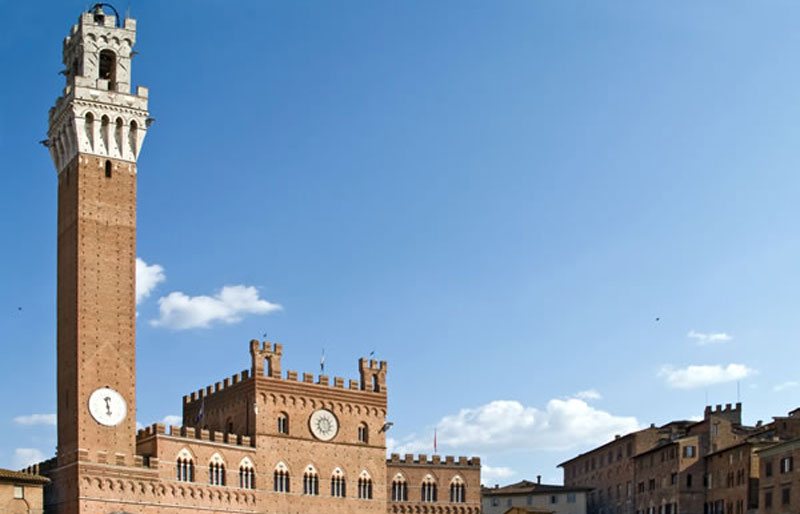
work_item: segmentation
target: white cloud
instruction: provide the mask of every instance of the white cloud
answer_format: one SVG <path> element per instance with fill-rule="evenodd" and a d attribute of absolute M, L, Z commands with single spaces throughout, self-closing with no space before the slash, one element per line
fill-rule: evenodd
<path fill-rule="evenodd" d="M 467 449 L 476 453 L 527 450 L 566 450 L 582 445 L 598 444 L 612 439 L 614 435 L 637 430 L 640 426 L 636 418 L 616 416 L 590 406 L 584 400 L 578 398 L 550 399 L 544 410 L 522 405 L 519 401 L 497 400 L 475 408 L 463 409 L 456 414 L 445 416 L 436 425 L 439 446 L 457 449 Z M 430 436 L 417 437 L 414 433 L 400 441 L 394 441 L 396 453 L 409 453 L 432 450 L 432 428 Z"/>
<path fill-rule="evenodd" d="M 161 423 L 167 426 L 181 426 L 183 420 L 182 416 L 174 415 L 166 415 L 161 421 Z"/>
<path fill-rule="evenodd" d="M 775 392 L 779 392 L 788 389 L 796 388 L 800 386 L 800 382 L 796 381 L 788 381 L 780 384 L 778 384 L 773 387 L 773 391 Z"/>
<path fill-rule="evenodd" d="M 148 265 L 143 259 L 136 257 L 136 304 L 140 303 L 150 295 L 157 285 L 165 280 L 164 268 L 158 264 Z"/>
<path fill-rule="evenodd" d="M 731 340 L 733 337 L 725 333 L 701 333 L 691 329 L 686 336 L 692 339 L 696 340 L 697 344 L 702 346 L 705 345 L 719 343 L 723 343 Z"/>
<path fill-rule="evenodd" d="M 159 319 L 151 321 L 152 326 L 162 326 L 177 330 L 196 328 L 208 328 L 213 322 L 232 323 L 240 321 L 245 314 L 266 314 L 283 309 L 280 305 L 260 298 L 257 288 L 240 285 L 223 287 L 215 296 L 197 296 L 191 297 L 181 292 L 173 292 L 158 300 L 160 313 Z"/>
<path fill-rule="evenodd" d="M 586 390 L 575 393 L 575 397 L 584 400 L 597 400 L 602 398 L 602 395 L 597 391 L 593 389 Z"/>
<path fill-rule="evenodd" d="M 726 366 L 720 365 L 690 365 L 684 368 L 675 368 L 669 365 L 663 366 L 657 375 L 664 377 L 670 387 L 680 389 L 691 389 L 739 380 L 745 378 L 754 374 L 754 370 L 742 364 L 737 364 L 731 363 Z"/>
<path fill-rule="evenodd" d="M 41 462 L 45 460 L 44 454 L 40 450 L 33 448 L 16 448 L 12 461 L 15 469 L 21 469 L 33 464 Z"/>
<path fill-rule="evenodd" d="M 485 486 L 489 487 L 495 484 L 507 479 L 516 473 L 510 468 L 506 467 L 494 467 L 486 465 L 481 465 L 481 483 Z"/>
<path fill-rule="evenodd" d="M 57 423 L 57 414 L 32 414 L 28 415 L 18 416 L 13 419 L 14 423 L 21 425 L 51 425 L 55 426 Z"/>

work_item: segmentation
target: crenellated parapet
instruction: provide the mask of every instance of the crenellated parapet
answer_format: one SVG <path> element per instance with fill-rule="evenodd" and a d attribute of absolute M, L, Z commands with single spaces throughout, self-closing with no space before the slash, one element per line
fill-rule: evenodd
<path fill-rule="evenodd" d="M 393 452 L 387 460 L 387 465 L 401 465 L 406 466 L 411 465 L 428 467 L 433 466 L 453 467 L 476 468 L 480 469 L 481 465 L 481 461 L 480 457 L 473 457 L 469 458 L 465 456 L 445 456 L 443 460 L 440 455 L 434 455 L 429 458 L 426 454 L 417 454 L 419 455 L 409 454 L 401 455 Z"/>
<path fill-rule="evenodd" d="M 281 384 L 292 387 L 296 385 L 320 387 L 336 390 L 363 393 L 379 393 L 384 399 L 386 395 L 386 375 L 388 368 L 386 361 L 377 362 L 373 360 L 359 359 L 360 380 L 332 377 L 325 374 L 316 375 L 312 373 L 289 370 L 283 375 L 281 371 L 282 344 L 250 340 L 251 369 L 242 371 L 229 377 L 184 396 L 183 398 L 184 410 L 187 406 L 196 411 L 223 396 L 227 397 L 229 392 L 245 383 L 250 383 L 257 378 L 270 378 L 270 389 L 281 390 Z M 184 424 L 192 424 L 192 420 L 184 419 Z"/>
<path fill-rule="evenodd" d="M 713 416 L 723 418 L 735 424 L 741 424 L 742 405 L 740 402 L 733 405 L 729 403 L 723 407 L 720 403 L 713 408 L 710 406 L 706 406 L 704 412 L 704 419 L 708 419 Z"/>
<path fill-rule="evenodd" d="M 252 361 L 251 368 L 253 376 L 267 376 L 277 378 L 281 378 L 281 366 L 282 344 L 278 343 L 273 344 L 269 342 L 264 342 L 259 345 L 259 341 L 254 339 L 250 343 L 250 352 Z"/>
<path fill-rule="evenodd" d="M 386 393 L 386 374 L 388 370 L 388 366 L 386 361 L 369 360 L 364 358 L 360 358 L 359 363 L 360 383 L 361 389 L 366 391 Z"/>
<path fill-rule="evenodd" d="M 168 426 L 160 423 L 156 423 L 138 431 L 137 436 L 137 444 L 138 444 L 152 437 L 165 436 L 184 439 L 188 442 L 202 441 L 203 442 L 236 446 L 249 448 L 253 446 L 254 442 L 250 436 L 225 432 L 202 429 L 196 429 L 192 427 L 180 426 Z"/>

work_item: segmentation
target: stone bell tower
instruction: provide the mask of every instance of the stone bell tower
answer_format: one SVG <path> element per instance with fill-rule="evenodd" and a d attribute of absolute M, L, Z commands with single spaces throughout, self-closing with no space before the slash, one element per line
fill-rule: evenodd
<path fill-rule="evenodd" d="M 132 461 L 135 451 L 135 321 L 136 195 L 137 159 L 148 128 L 148 89 L 139 87 L 131 94 L 131 64 L 136 34 L 136 21 L 127 17 L 122 23 L 100 4 L 82 14 L 63 42 L 63 61 L 66 86 L 49 113 L 48 139 L 43 142 L 49 149 L 58 175 L 58 278 L 57 289 L 58 467 L 70 466 L 81 460 L 123 465 Z"/>

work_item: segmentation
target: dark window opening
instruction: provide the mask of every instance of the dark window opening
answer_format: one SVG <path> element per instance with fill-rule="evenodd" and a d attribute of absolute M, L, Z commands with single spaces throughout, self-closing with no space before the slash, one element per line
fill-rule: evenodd
<path fill-rule="evenodd" d="M 101 51 L 99 55 L 99 79 L 108 80 L 108 90 L 116 90 L 116 54 L 112 51 L 107 49 Z"/>
<path fill-rule="evenodd" d="M 112 165 L 110 161 L 111 160 L 106 160 L 105 165 L 105 177 L 107 178 L 111 178 L 112 174 Z"/>

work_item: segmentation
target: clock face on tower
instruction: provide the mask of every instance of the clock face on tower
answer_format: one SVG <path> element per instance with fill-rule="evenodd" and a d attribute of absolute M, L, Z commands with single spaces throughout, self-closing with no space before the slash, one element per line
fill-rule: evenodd
<path fill-rule="evenodd" d="M 96 390 L 92 393 L 89 399 L 89 410 L 93 418 L 102 425 L 109 426 L 115 426 L 122 422 L 125 418 L 127 413 L 127 406 L 125 401 L 119 393 L 112 389 L 105 387 Z"/>
<path fill-rule="evenodd" d="M 310 430 L 315 437 L 323 441 L 328 441 L 334 438 L 338 431 L 338 421 L 333 413 L 325 409 L 319 409 L 312 414 L 309 420 Z"/>

